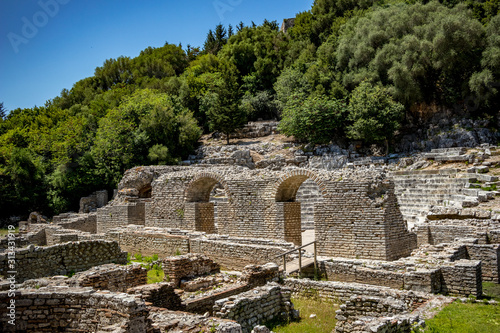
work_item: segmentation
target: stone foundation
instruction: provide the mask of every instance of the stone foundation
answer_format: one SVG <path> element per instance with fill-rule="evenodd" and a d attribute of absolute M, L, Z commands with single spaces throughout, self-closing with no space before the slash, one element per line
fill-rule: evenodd
<path fill-rule="evenodd" d="M 23 290 L 15 293 L 15 309 L 16 315 L 15 326 L 8 323 L 9 318 L 6 306 L 0 307 L 0 331 L 5 332 L 24 331 L 37 332 L 77 331 L 86 332 L 108 331 L 137 333 L 146 332 L 148 326 L 146 320 L 148 312 L 143 301 L 127 295 L 110 293 L 102 293 L 86 288 L 65 288 L 51 289 L 41 288 L 37 290 Z M 9 297 L 9 292 L 0 292 L 0 303 L 5 305 L 10 303 L 13 298 Z"/>

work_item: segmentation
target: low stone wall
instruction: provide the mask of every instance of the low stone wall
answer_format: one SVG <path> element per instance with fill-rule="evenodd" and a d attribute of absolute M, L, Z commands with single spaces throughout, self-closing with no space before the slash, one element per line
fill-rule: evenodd
<path fill-rule="evenodd" d="M 89 270 L 75 274 L 72 279 L 79 287 L 91 287 L 97 290 L 107 290 L 115 292 L 126 292 L 129 288 L 146 284 L 147 282 L 147 270 L 139 265 L 133 265 L 121 266 L 113 264 L 108 264 L 95 267 Z"/>
<path fill-rule="evenodd" d="M 236 320 L 242 327 L 242 332 L 250 332 L 256 326 L 262 324 L 266 321 L 277 318 L 287 321 L 293 319 L 296 315 L 293 308 L 293 304 L 290 301 L 291 293 L 289 289 L 274 283 L 271 283 L 265 286 L 256 288 L 244 293 L 217 301 L 213 308 L 215 315 L 220 318 Z"/>
<path fill-rule="evenodd" d="M 342 305 L 336 312 L 337 323 L 334 331 L 338 333 L 349 332 L 382 332 L 386 333 L 391 332 L 411 332 L 412 324 L 418 321 L 418 316 L 404 318 L 403 320 L 393 320 L 389 323 L 384 323 L 381 325 L 373 325 L 376 327 L 366 327 L 372 324 L 374 317 L 393 317 L 410 310 L 403 301 L 395 299 L 385 299 L 377 297 L 361 296 L 353 296 Z"/>
<path fill-rule="evenodd" d="M 262 286 L 270 282 L 278 282 L 280 277 L 279 266 L 273 263 L 269 263 L 262 266 L 254 265 L 249 265 L 245 267 L 242 273 L 241 281 L 250 285 L 255 286 Z"/>
<path fill-rule="evenodd" d="M 77 230 L 94 234 L 97 232 L 97 217 L 96 213 L 90 213 L 88 214 L 70 214 L 69 216 L 58 219 L 57 225 L 65 229 Z"/>
<path fill-rule="evenodd" d="M 386 287 L 375 286 L 357 283 L 351 283 L 331 281 L 316 281 L 305 279 L 285 279 L 283 284 L 290 289 L 295 296 L 306 297 L 317 297 L 338 304 L 347 302 L 353 295 L 371 297 L 402 299 L 409 308 L 413 308 L 415 304 L 419 304 L 427 300 L 429 295 L 424 293 L 394 289 Z"/>
<path fill-rule="evenodd" d="M 181 279 L 220 272 L 220 266 L 206 256 L 199 254 L 192 254 L 194 253 L 185 255 L 169 257 L 163 259 L 162 264 L 163 270 L 166 278 L 168 276 L 175 286 L 179 286 Z"/>
<path fill-rule="evenodd" d="M 158 283 L 138 286 L 128 289 L 127 292 L 129 294 L 135 295 L 146 302 L 146 305 L 151 305 L 155 307 L 164 308 L 171 310 L 184 310 L 184 306 L 179 295 L 175 291 L 175 286 L 173 283 L 161 282 L 163 283 Z"/>
<path fill-rule="evenodd" d="M 226 333 L 242 333 L 241 325 L 233 321 L 193 314 L 184 312 L 172 311 L 159 308 L 150 308 L 150 311 L 147 320 L 153 323 L 151 333 L 162 332 L 183 332 L 188 333 L 203 332 Z"/>
<path fill-rule="evenodd" d="M 500 273 L 500 245 L 498 244 L 484 245 L 472 244 L 466 247 L 471 260 L 481 260 L 482 280 L 485 281 L 491 281 L 496 283 L 500 283 L 499 277 Z"/>
<path fill-rule="evenodd" d="M 11 311 L 5 306 L 0 307 L 0 332 L 47 332 L 68 331 L 91 332 L 103 331 L 128 332 L 135 333 L 146 332 L 148 327 L 146 319 L 148 313 L 143 301 L 124 294 L 104 293 L 97 292 L 89 288 L 63 288 L 51 289 L 41 288 L 37 290 L 24 290 L 17 292 L 14 298 L 9 297 L 9 292 L 0 292 L 0 304 L 11 304 L 11 300 L 15 299 L 15 325 L 10 324 L 8 315 Z"/>
<path fill-rule="evenodd" d="M 115 228 L 125 226 L 130 224 L 135 225 L 145 225 L 145 206 L 148 199 L 129 199 L 129 202 L 124 202 L 114 205 L 110 205 L 97 209 L 97 233 L 103 233 Z"/>
<path fill-rule="evenodd" d="M 478 297 L 482 295 L 481 261 L 465 260 L 460 260 L 441 267 L 442 277 L 441 292 L 446 295 L 460 295 L 467 296 L 472 295 Z"/>
<path fill-rule="evenodd" d="M 421 292 L 434 293 L 448 293 L 450 288 L 445 285 L 452 286 L 453 293 L 458 293 L 465 296 L 472 294 L 477 296 L 481 294 L 481 290 L 477 288 L 477 284 L 481 279 L 477 280 L 476 273 L 481 270 L 480 264 L 478 268 L 477 262 L 465 260 L 456 262 L 436 261 L 432 264 L 415 264 L 418 258 L 403 259 L 393 262 L 333 258 L 328 260 L 319 261 L 318 266 L 321 276 L 326 277 L 329 281 L 348 282 L 353 282 Z M 468 278 L 455 281 L 455 276 L 447 274 L 443 275 L 443 267 L 446 267 L 446 271 L 457 271 L 466 270 L 468 275 L 474 279 Z M 447 253 L 452 257 L 459 259 L 461 251 Z M 314 272 L 311 266 L 303 272 L 311 276 Z M 465 246 L 459 246 L 458 250 L 465 250 Z"/>
<path fill-rule="evenodd" d="M 201 314 L 208 312 L 214 316 L 213 309 L 214 305 L 218 300 L 227 298 L 233 296 L 238 295 L 251 289 L 253 287 L 247 284 L 239 286 L 229 289 L 204 297 L 192 300 L 189 300 L 184 303 L 184 309 L 189 312 Z"/>
<path fill-rule="evenodd" d="M 48 247 L 38 247 L 31 245 L 26 248 L 20 249 L 16 249 L 14 252 L 16 263 L 15 267 L 17 271 L 16 278 L 16 282 L 20 283 L 28 279 L 32 279 L 45 276 L 58 275 L 65 275 L 71 272 L 76 272 L 83 271 L 95 266 L 111 263 L 125 264 L 127 260 L 127 253 L 122 251 L 116 242 L 102 241 L 82 241 L 78 242 L 60 244 Z M 6 275 L 9 270 L 9 258 L 7 252 L 0 255 L 0 275 Z"/>
<path fill-rule="evenodd" d="M 189 237 L 178 235 L 173 235 L 164 229 L 153 230 L 132 228 L 124 228 L 110 231 L 106 234 L 106 238 L 117 242 L 123 250 L 133 254 L 140 253 L 146 256 L 150 256 L 157 253 L 160 257 L 171 256 L 179 253 L 184 254 L 189 253 Z"/>
<path fill-rule="evenodd" d="M 216 240 L 201 238 L 191 240 L 191 252 L 205 254 L 218 263 L 223 267 L 227 269 L 241 270 L 248 265 L 260 265 L 271 262 L 276 262 L 280 259 L 275 257 L 286 252 L 293 248 L 292 244 L 286 242 L 292 247 L 282 247 L 281 243 L 275 246 L 267 245 L 236 243 L 237 240 Z"/>

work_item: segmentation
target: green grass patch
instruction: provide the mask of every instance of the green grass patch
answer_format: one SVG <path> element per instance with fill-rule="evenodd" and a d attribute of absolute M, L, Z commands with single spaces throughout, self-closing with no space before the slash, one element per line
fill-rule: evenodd
<path fill-rule="evenodd" d="M 164 274 L 163 269 L 159 266 L 155 264 L 152 269 L 150 269 L 147 273 L 147 283 L 150 284 L 161 282 L 162 282 L 164 278 Z"/>
<path fill-rule="evenodd" d="M 500 302 L 500 284 L 497 284 L 493 282 L 484 282 L 482 286 L 483 286 L 483 294 L 486 298 L 490 299 L 494 299 L 499 302 Z"/>
<path fill-rule="evenodd" d="M 329 333 L 333 331 L 336 325 L 335 312 L 339 307 L 330 302 L 322 301 L 316 298 L 315 299 L 303 298 L 291 298 L 295 308 L 300 311 L 300 320 L 296 322 L 276 324 L 272 327 L 268 326 L 273 331 L 277 333 Z M 316 314 L 316 318 L 310 318 L 310 314 Z"/>
<path fill-rule="evenodd" d="M 492 332 L 500 332 L 500 306 L 496 305 L 491 305 L 480 303 L 461 303 L 457 301 L 446 307 L 432 319 L 425 322 L 427 326 L 424 332 L 446 333 L 450 332 L 457 333 Z"/>

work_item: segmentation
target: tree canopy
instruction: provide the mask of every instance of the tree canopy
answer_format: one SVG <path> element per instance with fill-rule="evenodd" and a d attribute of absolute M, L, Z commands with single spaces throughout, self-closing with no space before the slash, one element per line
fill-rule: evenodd
<path fill-rule="evenodd" d="M 0 218 L 16 214 L 24 215 L 37 208 L 48 215 L 77 208 L 79 198 L 101 188 L 113 189 L 126 169 L 141 164 L 175 164 L 193 151 L 201 134 L 214 130 L 228 135 L 249 120 L 279 118 L 281 132 L 303 141 L 325 143 L 335 140 L 360 140 L 366 144 L 392 141 L 407 119 L 419 119 L 412 111 L 436 107 L 477 117 L 498 118 L 500 81 L 500 0 L 361 0 L 315 0 L 310 10 L 296 14 L 294 26 L 285 33 L 281 32 L 276 21 L 265 20 L 261 25 L 239 23 L 235 28 L 219 24 L 206 33 L 204 45 L 187 47 L 166 43 L 162 46 L 145 48 L 136 58 L 124 56 L 106 60 L 90 77 L 82 79 L 39 107 L 7 111 L 0 102 Z"/>

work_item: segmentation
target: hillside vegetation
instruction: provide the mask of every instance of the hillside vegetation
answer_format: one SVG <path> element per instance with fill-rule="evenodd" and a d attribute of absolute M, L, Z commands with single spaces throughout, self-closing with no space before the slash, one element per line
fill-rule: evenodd
<path fill-rule="evenodd" d="M 169 44 L 157 48 L 149 47 L 134 58 L 122 57 L 107 60 L 92 76 L 79 81 L 40 107 L 12 110 L 7 116 L 0 106 L 0 218 L 39 210 L 48 215 L 77 208 L 79 198 L 97 189 L 114 188 L 125 170 L 136 165 L 177 163 L 192 151 L 202 133 L 214 130 L 228 134 L 249 120 L 281 118 L 280 132 L 313 143 L 355 139 L 367 143 L 391 143 L 402 124 L 422 118 L 421 110 L 446 108 L 471 117 L 496 118 L 500 104 L 500 0 L 474 1 L 445 0 L 438 2 L 412 0 L 402 1 L 316 0 L 310 11 L 297 14 L 294 27 L 285 34 L 279 31 L 278 23 L 266 21 L 260 25 L 226 27 L 219 25 L 207 34 L 206 41 L 202 48 Z"/>

